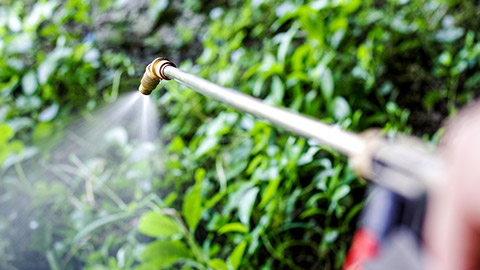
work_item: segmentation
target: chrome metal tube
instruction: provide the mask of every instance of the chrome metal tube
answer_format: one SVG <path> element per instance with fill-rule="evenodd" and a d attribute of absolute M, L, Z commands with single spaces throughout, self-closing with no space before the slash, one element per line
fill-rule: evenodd
<path fill-rule="evenodd" d="M 164 58 L 156 58 L 147 68 L 139 88 L 140 92 L 147 95 L 155 89 L 160 80 L 173 80 L 217 101 L 224 103 L 242 111 L 267 120 L 278 126 L 301 136 L 317 140 L 348 156 L 353 169 L 361 176 L 394 190 L 398 193 L 408 197 L 415 197 L 422 194 L 433 185 L 442 173 L 442 162 L 433 154 L 424 152 L 420 146 L 415 143 L 406 142 L 402 143 L 392 142 L 385 139 L 375 130 L 365 132 L 360 135 L 347 131 L 342 130 L 338 127 L 324 123 L 320 121 L 287 109 L 267 104 L 262 100 L 240 92 L 233 89 L 220 86 L 197 76 L 181 71 L 171 62 Z"/>
<path fill-rule="evenodd" d="M 262 100 L 242 93 L 233 89 L 220 86 L 197 76 L 184 72 L 173 66 L 165 66 L 163 72 L 167 77 L 200 93 L 221 102 L 258 117 L 266 119 L 274 124 L 307 138 L 315 139 L 349 156 L 355 156 L 359 155 L 366 150 L 365 140 L 361 136 L 324 123 L 314 119 L 286 109 L 266 104 Z"/>

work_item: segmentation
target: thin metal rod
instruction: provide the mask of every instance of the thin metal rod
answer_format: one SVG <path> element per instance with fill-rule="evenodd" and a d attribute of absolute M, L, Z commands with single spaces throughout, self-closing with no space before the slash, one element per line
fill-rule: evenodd
<path fill-rule="evenodd" d="M 179 83 L 188 87 L 204 95 L 258 117 L 263 118 L 285 129 L 307 138 L 315 139 L 349 156 L 355 156 L 363 152 L 366 147 L 364 139 L 358 135 L 324 123 L 320 121 L 286 109 L 266 104 L 262 100 L 242 93 L 233 89 L 220 86 L 197 76 L 182 71 L 172 66 L 166 66 L 163 71 L 165 75 Z"/>

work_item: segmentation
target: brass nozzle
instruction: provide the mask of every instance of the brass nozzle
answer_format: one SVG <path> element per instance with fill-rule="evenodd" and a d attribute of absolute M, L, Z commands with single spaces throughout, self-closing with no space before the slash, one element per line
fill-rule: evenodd
<path fill-rule="evenodd" d="M 139 87 L 139 91 L 144 95 L 148 95 L 155 89 L 162 79 L 165 80 L 171 80 L 164 73 L 164 68 L 167 66 L 171 66 L 175 67 L 177 66 L 167 59 L 162 57 L 159 57 L 152 61 L 146 68 L 146 70 L 141 80 L 141 83 Z"/>

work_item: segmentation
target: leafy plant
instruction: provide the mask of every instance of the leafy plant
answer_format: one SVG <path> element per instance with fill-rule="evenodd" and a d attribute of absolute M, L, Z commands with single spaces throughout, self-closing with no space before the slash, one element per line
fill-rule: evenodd
<path fill-rule="evenodd" d="M 161 113 L 159 139 L 152 143 L 140 143 L 127 135 L 132 123 L 113 127 L 96 137 L 101 146 L 59 157 L 57 149 L 71 134 L 68 124 L 78 117 L 93 118 L 101 104 L 115 104 L 123 93 L 136 88 L 146 63 L 157 56 L 166 56 L 179 65 L 181 69 L 263 99 L 268 103 L 285 107 L 348 130 L 359 132 L 371 127 L 379 127 L 388 137 L 400 132 L 416 134 L 435 144 L 442 135 L 441 122 L 478 96 L 480 46 L 477 25 L 478 4 L 473 1 L 440 1 L 426 0 L 404 1 L 233 1 L 109 1 L 3 1 L 0 7 L 0 148 L 0 252 L 0 269 L 29 269 L 33 260 L 37 269 L 317 269 L 338 269 L 342 266 L 358 215 L 363 205 L 364 182 L 356 177 L 343 157 L 322 143 L 301 138 L 263 121 L 213 101 L 173 82 L 166 82 L 151 96 Z M 82 144 L 82 138 L 77 138 L 72 144 Z"/>

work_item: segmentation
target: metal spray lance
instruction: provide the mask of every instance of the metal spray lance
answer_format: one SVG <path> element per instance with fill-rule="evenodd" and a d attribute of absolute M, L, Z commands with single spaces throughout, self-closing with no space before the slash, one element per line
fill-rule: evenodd
<path fill-rule="evenodd" d="M 179 69 L 168 59 L 160 57 L 148 65 L 142 79 L 138 90 L 145 95 L 149 95 L 157 86 L 161 80 L 173 80 L 204 95 L 231 106 L 239 110 L 267 120 L 273 124 L 303 137 L 317 140 L 348 156 L 350 163 L 358 175 L 388 188 L 407 197 L 415 197 L 424 193 L 442 174 L 441 162 L 434 153 L 427 151 L 425 145 L 417 139 L 405 136 L 401 136 L 399 140 L 391 141 L 380 135 L 378 131 L 368 130 L 360 134 L 353 133 L 325 123 L 313 118 L 280 107 L 267 104 L 260 99 L 247 95 L 233 89 L 221 86 L 199 77 L 185 72 Z"/>

